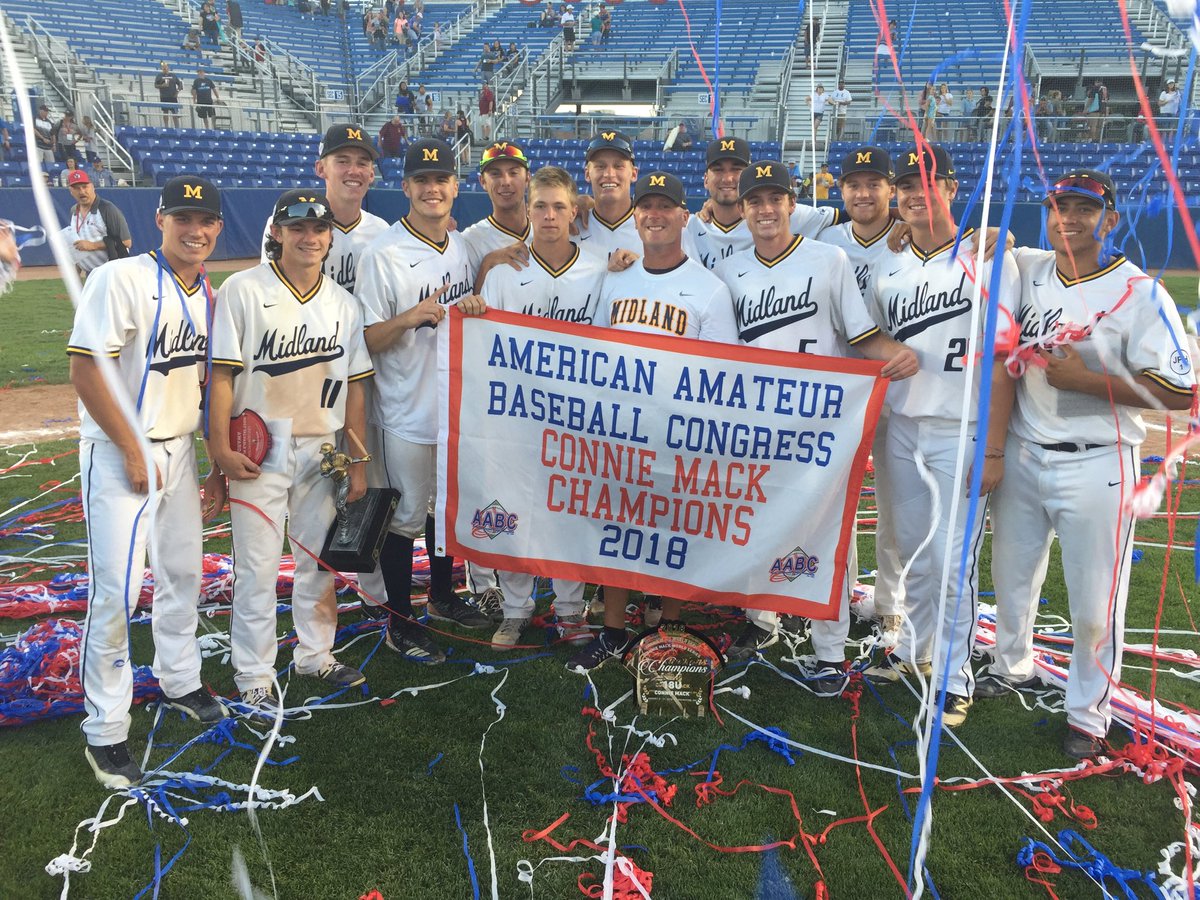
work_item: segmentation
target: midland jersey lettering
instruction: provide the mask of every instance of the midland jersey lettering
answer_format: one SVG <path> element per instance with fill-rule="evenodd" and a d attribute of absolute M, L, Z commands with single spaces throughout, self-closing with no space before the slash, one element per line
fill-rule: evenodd
<path fill-rule="evenodd" d="M 963 291 L 968 277 L 964 270 L 957 286 L 951 291 L 932 292 L 929 282 L 920 283 L 911 299 L 906 299 L 903 293 L 895 294 L 887 300 L 888 330 L 897 341 L 904 341 L 941 322 L 969 313 L 972 302 L 969 294 Z"/>
<path fill-rule="evenodd" d="M 740 337 L 748 342 L 787 325 L 809 318 L 817 314 L 819 308 L 817 303 L 810 298 L 813 276 L 809 276 L 803 290 L 797 293 L 778 294 L 775 286 L 762 290 L 757 300 L 751 300 L 744 294 L 735 301 L 735 315 Z"/>
<path fill-rule="evenodd" d="M 661 300 L 650 300 L 646 298 L 623 298 L 611 301 L 610 314 L 610 324 L 615 327 L 624 324 L 641 325 L 659 329 L 680 336 L 685 335 L 687 330 L 688 314 L 686 309 Z"/>

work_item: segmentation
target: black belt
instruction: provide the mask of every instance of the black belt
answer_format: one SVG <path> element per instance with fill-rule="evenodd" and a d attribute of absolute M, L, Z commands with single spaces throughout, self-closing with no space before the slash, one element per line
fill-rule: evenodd
<path fill-rule="evenodd" d="M 1040 444 L 1041 449 L 1049 451 L 1073 453 L 1087 451 L 1100 448 L 1106 446 L 1101 444 L 1086 444 L 1064 443 L 1058 443 L 1056 444 Z"/>

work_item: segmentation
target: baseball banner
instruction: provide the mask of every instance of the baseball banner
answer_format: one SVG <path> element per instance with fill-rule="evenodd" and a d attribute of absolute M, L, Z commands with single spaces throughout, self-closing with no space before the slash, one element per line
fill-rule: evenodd
<path fill-rule="evenodd" d="M 466 317 L 453 309 L 442 330 L 439 359 L 440 422 L 437 514 L 445 551 L 494 568 L 628 588 L 688 600 L 760 608 L 824 619 L 835 618 L 863 475 L 886 386 L 876 362 L 788 353 L 609 329 L 491 310 L 483 317 Z"/>

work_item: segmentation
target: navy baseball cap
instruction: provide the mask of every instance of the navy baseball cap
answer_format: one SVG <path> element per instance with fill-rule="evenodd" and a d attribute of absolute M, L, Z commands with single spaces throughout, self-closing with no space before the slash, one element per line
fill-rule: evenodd
<path fill-rule="evenodd" d="M 634 156 L 632 142 L 629 137 L 619 131 L 601 131 L 589 142 L 585 155 L 585 161 L 590 160 L 595 153 L 604 150 L 612 150 L 632 160 Z"/>
<path fill-rule="evenodd" d="M 277 199 L 272 216 L 272 224 L 283 225 L 308 219 L 333 222 L 334 215 L 325 194 L 318 191 L 303 189 L 286 191 Z"/>
<path fill-rule="evenodd" d="M 892 178 L 892 165 L 890 155 L 885 149 L 875 146 L 863 146 L 849 151 L 842 159 L 840 169 L 842 178 L 854 173 L 861 172 L 876 174 L 888 179 Z"/>
<path fill-rule="evenodd" d="M 374 159 L 379 157 L 378 151 L 362 126 L 352 123 L 339 123 L 331 126 L 325 133 L 319 146 L 318 158 L 322 158 L 340 149 L 347 147 L 359 148 L 365 151 Z"/>
<path fill-rule="evenodd" d="M 790 194 L 792 190 L 792 180 L 783 162 L 774 160 L 765 160 L 752 163 L 743 170 L 739 178 L 738 200 L 742 200 L 751 192 L 759 188 L 775 188 Z"/>
<path fill-rule="evenodd" d="M 168 181 L 163 187 L 158 211 L 164 215 L 187 211 L 195 211 L 209 213 L 222 217 L 222 208 L 219 189 L 208 179 L 195 175 L 180 175 Z"/>
<path fill-rule="evenodd" d="M 915 146 L 901 151 L 894 163 L 894 173 L 891 180 L 895 182 L 911 174 L 921 174 L 923 165 L 925 176 L 955 179 L 955 171 L 952 159 L 944 148 L 939 145 L 929 144 L 919 149 Z"/>
<path fill-rule="evenodd" d="M 708 143 L 706 154 L 706 168 L 721 160 L 730 159 L 745 165 L 750 165 L 750 147 L 747 141 L 741 138 L 735 137 L 731 138 L 718 138 Z"/>
<path fill-rule="evenodd" d="M 641 176 L 634 185 L 633 198 L 633 203 L 635 207 L 639 201 L 646 197 L 655 195 L 665 197 L 681 207 L 686 207 L 686 196 L 684 187 L 680 179 L 670 173 L 658 171 Z"/>
<path fill-rule="evenodd" d="M 1074 194 L 1098 201 L 1107 209 L 1115 210 L 1115 184 L 1110 176 L 1100 171 L 1088 169 L 1077 169 L 1063 175 L 1050 186 L 1043 204 L 1049 206 L 1053 197 L 1069 194 Z"/>
<path fill-rule="evenodd" d="M 418 140 L 412 143 L 405 154 L 404 177 L 407 178 L 426 173 L 437 173 L 457 175 L 457 167 L 453 149 L 447 142 L 431 138 Z"/>

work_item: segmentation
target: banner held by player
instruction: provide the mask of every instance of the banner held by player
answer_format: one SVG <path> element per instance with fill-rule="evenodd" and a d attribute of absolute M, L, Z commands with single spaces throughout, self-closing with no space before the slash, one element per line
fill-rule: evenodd
<path fill-rule="evenodd" d="M 820 618 L 836 616 L 858 496 L 886 383 L 877 377 L 879 363 L 756 350 L 737 346 L 595 328 L 492 310 L 469 321 L 455 311 L 440 349 L 439 515 L 447 551 L 498 568 L 624 587 L 697 601 L 750 606 Z"/>

